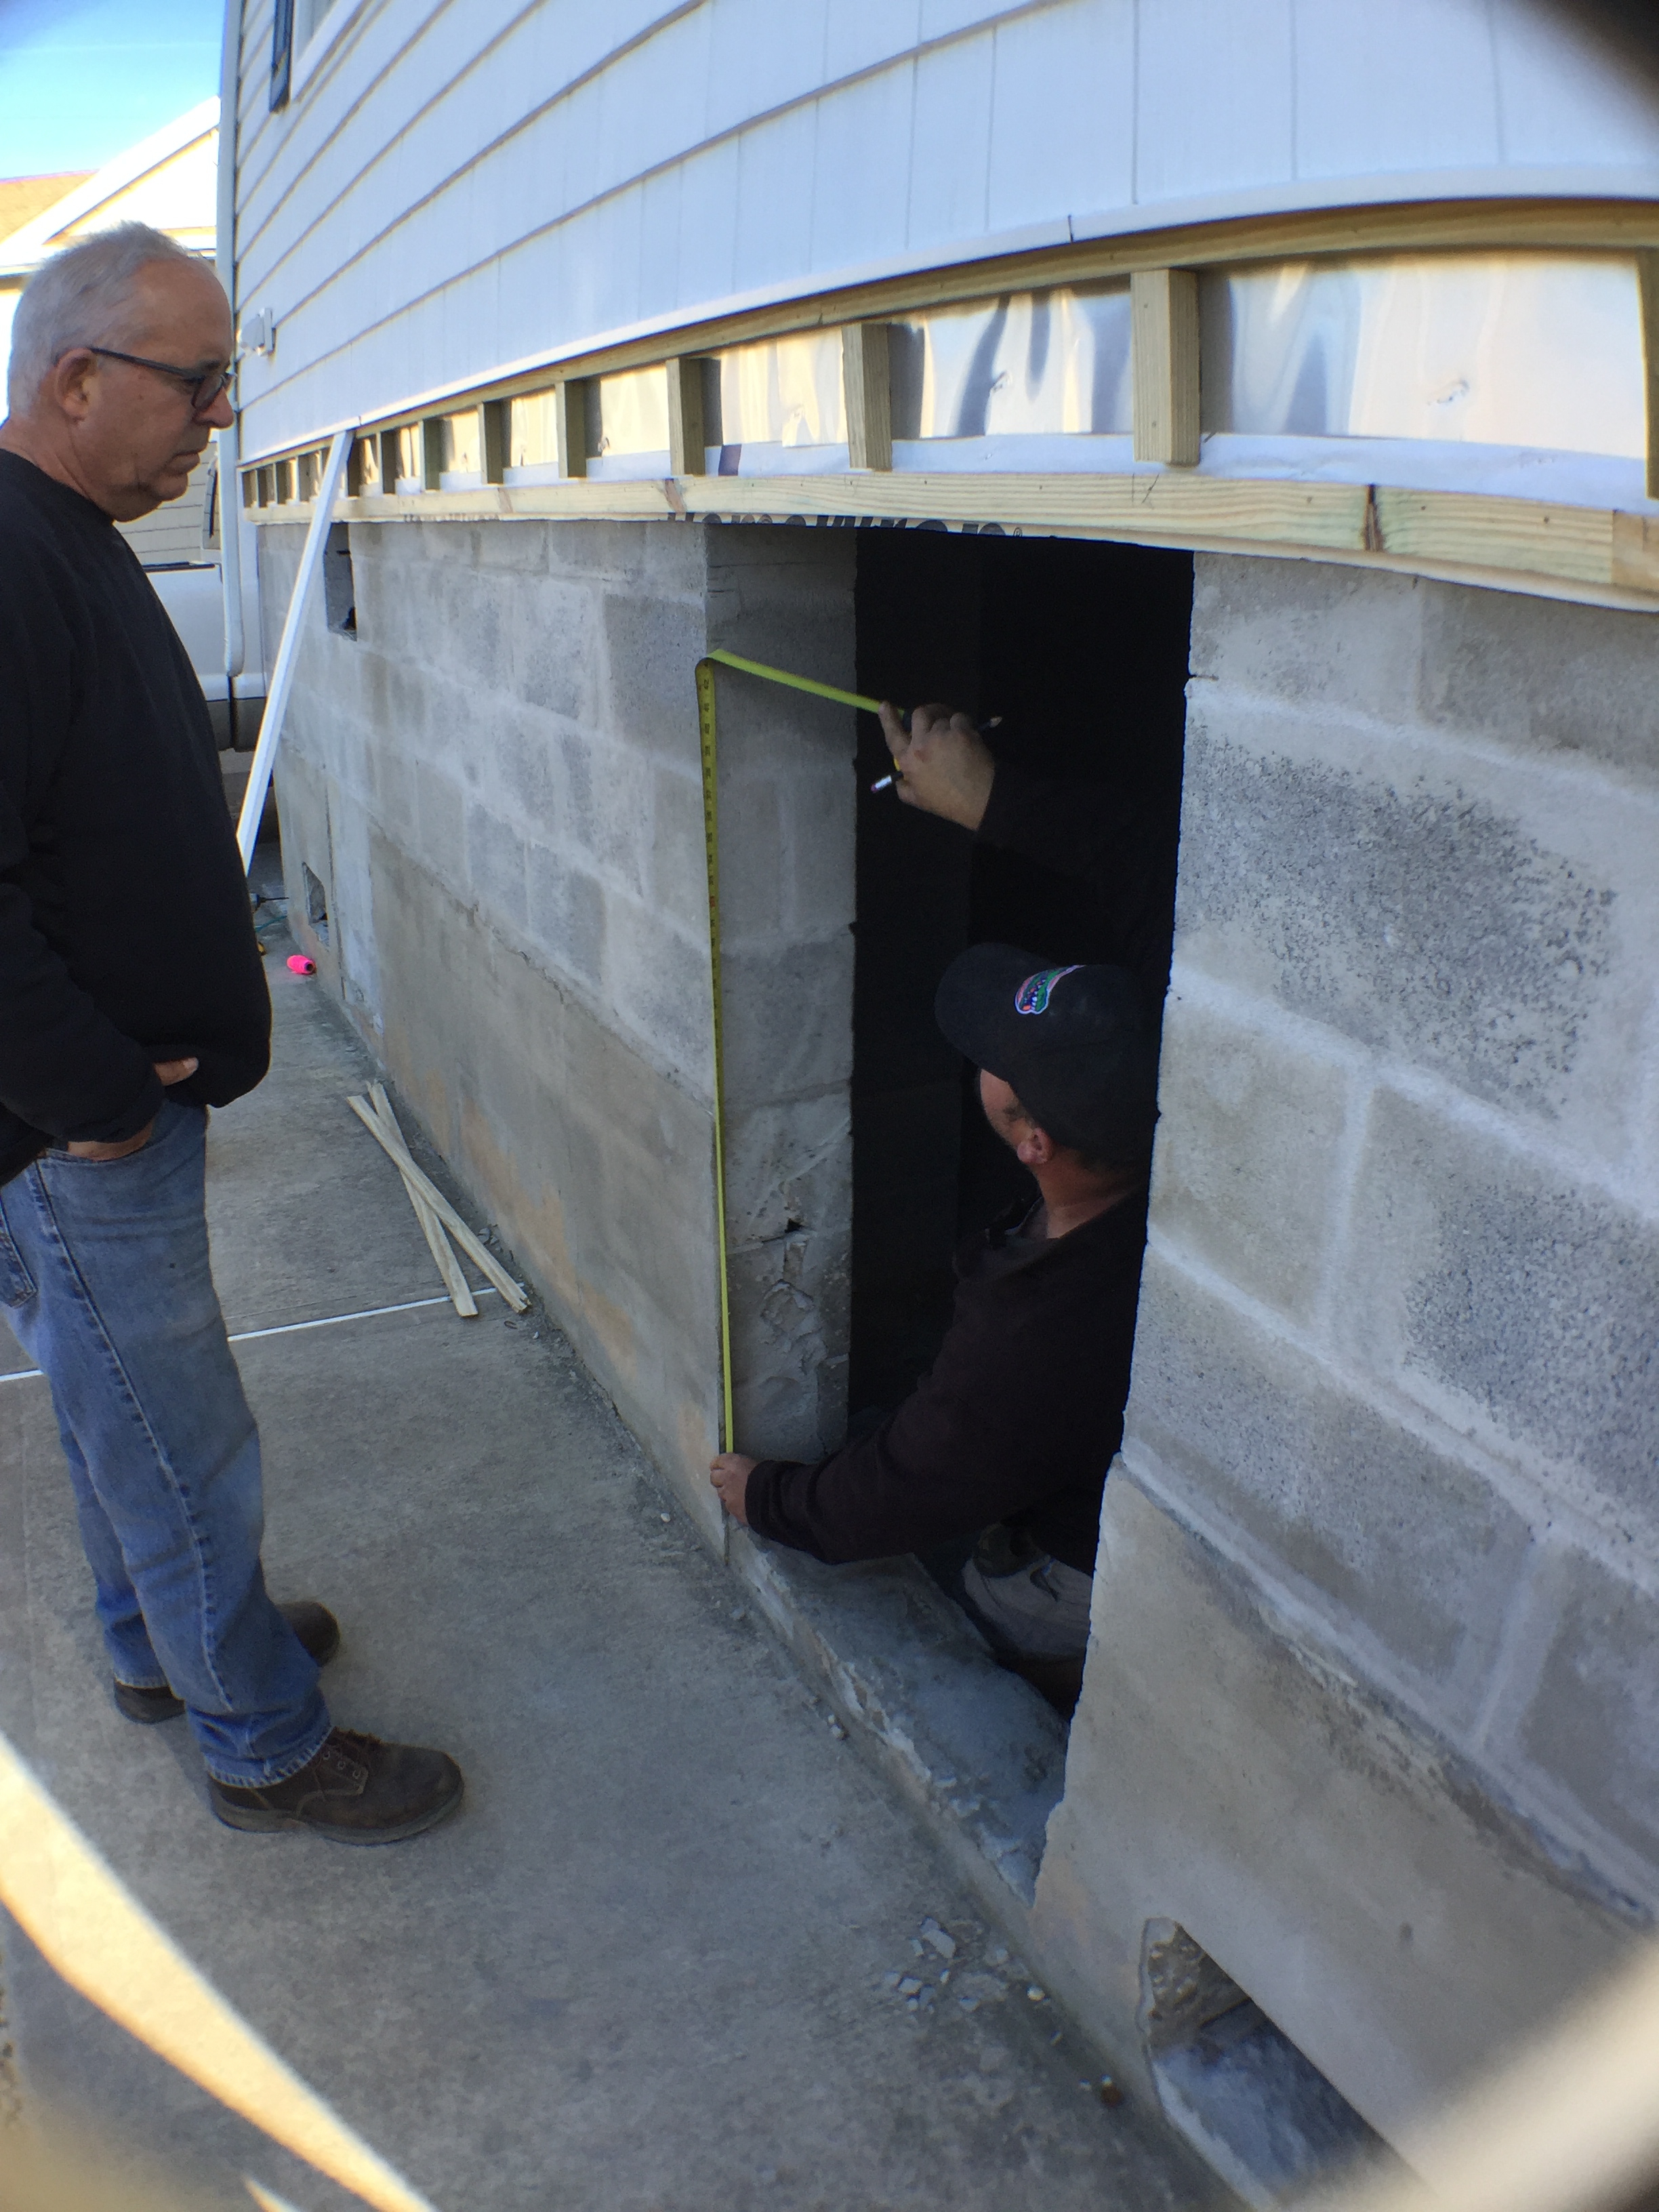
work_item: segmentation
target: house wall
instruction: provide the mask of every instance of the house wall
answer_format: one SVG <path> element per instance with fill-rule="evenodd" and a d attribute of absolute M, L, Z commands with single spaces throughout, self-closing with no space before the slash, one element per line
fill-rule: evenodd
<path fill-rule="evenodd" d="M 1178 222 L 1285 209 L 1469 197 L 1659 192 L 1659 115 L 1650 71 L 1573 9 L 1543 0 L 1442 0 L 1382 8 L 1370 0 L 339 0 L 296 63 L 289 107 L 268 112 L 270 0 L 245 7 L 237 156 L 237 307 L 276 315 L 276 349 L 241 364 L 242 447 L 250 457 L 317 438 L 334 426 L 617 337 L 764 301 L 809 296 L 857 278 Z"/>
<path fill-rule="evenodd" d="M 357 635 L 331 635 L 314 593 L 276 773 L 292 914 L 297 933 L 446 1158 L 489 1213 L 581 1355 L 716 1541 L 720 1522 L 706 1472 L 719 1435 L 719 1354 L 708 917 L 695 663 L 711 645 L 852 683 L 852 539 L 836 531 L 521 522 L 475 529 L 433 525 L 351 528 Z M 814 1454 L 843 1422 L 849 1232 L 854 732 L 848 711 L 740 677 L 720 679 L 720 781 L 729 1200 L 738 1429 L 749 1449 Z M 297 530 L 261 532 L 263 604 L 285 606 L 303 538 Z M 306 866 L 325 888 L 327 935 L 307 924 Z"/>
<path fill-rule="evenodd" d="M 1121 2050 L 1133 2054 L 1142 1929 L 1154 1917 L 1182 1923 L 1376 2127 L 1401 2141 L 1414 2114 L 1606 1967 L 1659 1905 L 1659 750 L 1651 715 L 1656 635 L 1648 619 L 1316 564 L 1198 556 L 1176 959 L 1168 1010 L 1151 1231 L 1123 1457 L 1108 1486 L 1090 1668 L 1037 1899 L 1048 1970 Z"/>

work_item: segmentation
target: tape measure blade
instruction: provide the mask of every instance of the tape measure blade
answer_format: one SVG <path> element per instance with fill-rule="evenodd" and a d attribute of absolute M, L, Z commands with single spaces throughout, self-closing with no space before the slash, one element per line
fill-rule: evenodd
<path fill-rule="evenodd" d="M 713 1058 L 713 1133 L 720 1310 L 721 1450 L 731 1451 L 735 1445 L 729 1255 L 726 1200 L 723 1019 L 721 981 L 719 870 L 717 726 L 714 667 L 710 658 L 698 661 L 696 672 L 709 927 Z"/>

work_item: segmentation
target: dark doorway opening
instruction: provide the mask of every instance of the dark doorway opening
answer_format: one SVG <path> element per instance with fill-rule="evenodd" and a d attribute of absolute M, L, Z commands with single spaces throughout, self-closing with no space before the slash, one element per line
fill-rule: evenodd
<path fill-rule="evenodd" d="M 950 1315 L 955 1244 L 1035 1185 L 985 1124 L 970 1075 L 933 1025 L 932 999 L 943 969 L 969 943 L 1001 939 L 1056 963 L 1115 957 L 1121 941 L 1114 887 L 989 845 L 868 787 L 891 766 L 875 718 L 860 715 L 854 1079 L 854 1247 L 849 1403 L 856 1412 L 896 1404 L 932 1362 Z M 1002 717 L 988 740 L 996 757 L 1042 777 L 1117 787 L 1145 805 L 1146 861 L 1172 917 L 1193 580 L 1191 555 L 1097 543 L 896 529 L 860 531 L 855 601 L 860 690 L 906 706 L 942 700 L 981 720 Z"/>

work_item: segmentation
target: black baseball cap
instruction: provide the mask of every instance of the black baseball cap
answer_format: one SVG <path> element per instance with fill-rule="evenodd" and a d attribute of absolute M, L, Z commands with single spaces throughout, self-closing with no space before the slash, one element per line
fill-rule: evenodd
<path fill-rule="evenodd" d="M 1047 965 L 1033 954 L 1006 944 L 988 943 L 969 947 L 948 967 L 935 994 L 935 1018 L 946 1038 L 971 1061 L 1009 1084 L 1037 1125 L 1058 1143 L 1114 1164 L 1135 1160 L 1148 1150 L 1157 1117 L 1158 1045 L 1139 988 L 1127 970 L 1104 964 Z"/>

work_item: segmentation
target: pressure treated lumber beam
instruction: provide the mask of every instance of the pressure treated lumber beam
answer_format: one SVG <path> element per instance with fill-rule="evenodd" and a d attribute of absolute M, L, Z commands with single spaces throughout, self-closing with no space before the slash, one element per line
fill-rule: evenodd
<path fill-rule="evenodd" d="M 1135 272 L 1131 277 L 1133 449 L 1135 459 L 1184 466 L 1197 465 L 1200 450 L 1198 278 L 1191 270 L 1159 269 Z"/>
<path fill-rule="evenodd" d="M 701 356 L 684 356 L 672 358 L 665 364 L 667 380 L 670 461 L 671 473 L 676 477 L 702 476 L 706 473 L 706 443 L 703 397 L 704 363 Z"/>
<path fill-rule="evenodd" d="M 886 323 L 867 322 L 844 325 L 842 331 L 842 373 L 850 465 L 854 470 L 891 471 L 892 453 L 890 346 L 890 327 Z"/>
<path fill-rule="evenodd" d="M 556 465 L 561 477 L 583 478 L 586 476 L 586 399 L 589 380 L 572 377 L 553 386 Z"/>

